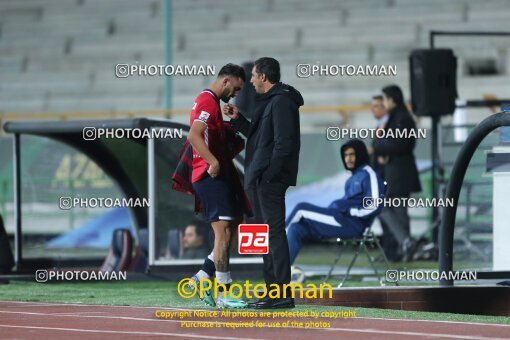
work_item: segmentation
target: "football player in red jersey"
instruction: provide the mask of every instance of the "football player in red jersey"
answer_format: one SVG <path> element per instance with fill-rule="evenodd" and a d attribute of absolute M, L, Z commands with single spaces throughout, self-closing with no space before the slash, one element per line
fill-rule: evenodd
<path fill-rule="evenodd" d="M 244 211 L 240 201 L 236 197 L 236 191 L 232 174 L 236 174 L 231 157 L 227 149 L 226 136 L 220 105 L 220 99 L 226 103 L 238 94 L 245 82 L 245 74 L 242 67 L 234 64 L 227 64 L 221 68 L 217 78 L 209 89 L 203 90 L 196 99 L 190 117 L 190 130 L 188 139 L 193 148 L 192 173 L 192 185 L 195 193 L 201 201 L 205 220 L 211 223 L 215 237 L 213 253 L 206 259 L 202 268 L 193 278 L 199 285 L 201 279 L 213 278 L 214 272 L 218 283 L 226 285 L 227 289 L 232 280 L 229 269 L 229 251 L 231 242 L 234 235 L 234 227 L 238 225 L 242 219 Z M 247 305 L 244 301 L 220 294 L 216 300 L 208 294 L 200 298 L 209 305 L 216 305 L 221 308 L 243 308 Z"/>

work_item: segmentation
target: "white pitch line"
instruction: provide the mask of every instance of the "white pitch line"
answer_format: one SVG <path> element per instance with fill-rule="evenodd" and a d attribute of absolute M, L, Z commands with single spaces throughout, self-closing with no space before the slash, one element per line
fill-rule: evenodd
<path fill-rule="evenodd" d="M 212 339 L 221 339 L 236 340 L 240 339 L 249 340 L 260 340 L 260 338 L 248 338 L 216 336 L 208 335 L 187 334 L 179 333 L 148 332 L 132 331 L 113 331 L 107 330 L 87 329 L 65 328 L 50 327 L 30 326 L 26 326 L 8 325 L 0 324 L 0 327 L 13 328 L 32 329 L 47 330 L 70 331 L 74 332 L 97 333 L 117 334 L 140 335 L 167 336 L 195 338 Z"/>
<path fill-rule="evenodd" d="M 90 311 L 92 312 L 78 312 L 72 313 L 74 312 L 56 313 L 47 313 L 49 314 L 59 316 L 76 316 L 76 315 L 80 316 L 80 315 L 84 316 L 88 314 L 108 314 L 108 312 L 94 312 Z"/>
<path fill-rule="evenodd" d="M 63 304 L 47 303 L 41 303 L 39 304 L 34 303 L 30 304 L 25 304 L 17 306 L 11 305 L 13 306 L 5 306 L 3 307 L 14 308 L 27 308 L 34 307 L 53 306 L 60 306 Z M 21 303 L 23 303 L 24 302 L 16 301 L 0 301 L 1 302 Z"/>
<path fill-rule="evenodd" d="M 415 321 L 418 322 L 441 323 L 449 323 L 466 325 L 481 326 L 510 327 L 510 324 L 502 324 L 486 323 L 478 322 L 456 321 L 436 320 L 414 319 L 403 319 L 393 318 L 371 317 L 357 317 L 350 318 L 344 318 L 347 319 L 362 319 L 371 320 L 394 321 L 402 321 L 411 322 Z M 163 307 L 147 307 L 131 306 L 138 308 L 153 308 L 170 310 L 179 311 L 212 311 L 209 309 L 197 309 L 185 308 Z M 343 318 L 337 318 L 340 319 L 345 319 Z"/>
<path fill-rule="evenodd" d="M 459 321 L 435 320 L 413 319 L 399 319 L 393 318 L 371 317 L 357 317 L 353 319 L 357 319 L 377 320 L 390 321 L 402 321 L 411 322 L 415 321 L 420 322 L 431 322 L 438 323 L 457 324 L 472 325 L 476 326 L 480 325 L 487 326 L 510 327 L 510 324 L 497 324 L 489 323 L 473 322 Z"/>
<path fill-rule="evenodd" d="M 290 326 L 287 328 L 298 329 L 303 329 L 325 331 L 353 332 L 360 333 L 386 334 L 416 336 L 439 338 L 466 339 L 472 340 L 493 339 L 505 339 L 503 338 L 496 338 L 476 336 L 458 335 L 452 334 L 430 333 L 411 332 L 399 331 L 392 331 L 372 329 L 338 328 L 339 327 L 322 328 L 312 327 L 308 328 L 302 327 L 294 327 Z M 131 317 L 115 316 L 104 316 L 82 315 L 63 315 L 35 312 L 24 312 L 4 311 L 0 310 L 0 313 L 11 314 L 23 314 L 43 316 L 63 316 L 87 318 L 118 319 L 124 320 L 158 322 L 168 322 L 179 323 L 184 320 L 164 319 L 155 319 Z M 200 321 L 205 323 L 220 324 L 226 324 L 230 322 L 212 321 Z"/>
<path fill-rule="evenodd" d="M 41 303 L 34 302 L 20 301 L 4 301 L 0 300 L 0 302 L 9 302 L 23 304 L 32 303 L 36 304 L 40 304 L 40 306 L 67 306 L 90 307 L 99 307 L 97 306 L 106 307 L 122 308 L 145 309 L 172 310 L 173 311 L 211 311 L 211 309 L 182 308 L 172 307 L 144 306 L 128 306 L 106 305 L 83 304 L 73 303 L 50 303 L 50 304 L 41 302 Z M 372 320 L 395 321 L 407 321 L 405 322 L 413 321 L 433 323 L 451 323 L 468 325 L 481 326 L 508 327 L 510 326 L 509 324 L 499 324 L 478 322 L 456 321 L 434 320 L 412 319 L 385 318 L 377 317 L 357 317 L 348 319 L 363 319 Z"/>
<path fill-rule="evenodd" d="M 0 313 L 9 314 L 23 314 L 27 315 L 48 316 L 66 316 L 71 317 L 90 318 L 113 319 L 137 321 L 163 322 L 170 322 L 179 323 L 186 320 L 180 320 L 157 318 L 153 319 L 149 318 L 145 318 L 122 316 L 100 315 L 80 315 L 65 313 L 67 314 L 62 314 L 35 312 L 22 312 L 8 311 L 0 310 Z M 202 322 L 213 322 L 222 324 L 225 322 L 207 321 Z"/>
<path fill-rule="evenodd" d="M 182 337 L 216 339 L 239 340 L 237 339 L 252 340 L 261 340 L 261 338 L 255 338 L 257 339 L 249 338 L 231 337 L 204 335 L 173 333 L 151 332 L 129 331 L 112 331 L 108 330 L 86 329 L 66 328 L 31 326 L 5 325 L 0 324 L 0 327 L 15 328 L 49 330 L 68 331 L 92 333 L 106 333 L 148 335 L 175 336 Z M 483 337 L 459 335 L 427 333 L 394 331 L 388 331 L 368 329 L 364 330 L 344 328 L 329 328 L 327 329 L 319 328 L 319 330 L 327 330 L 331 331 L 363 333 L 395 335 L 400 335 L 439 338 L 461 339 L 476 340 L 505 340 L 505 338 L 499 338 Z M 316 328 L 308 328 L 311 329 L 318 329 Z"/>
<path fill-rule="evenodd" d="M 362 329 L 340 328 L 326 328 L 325 330 L 364 333 L 385 334 L 400 335 L 417 336 L 421 337 L 444 338 L 460 339 L 473 340 L 506 340 L 509 338 L 498 338 L 478 336 L 458 335 L 451 334 L 431 333 L 412 332 L 402 331 L 390 331 L 371 329 Z M 311 327 L 307 329 L 312 329 Z"/>
<path fill-rule="evenodd" d="M 54 313 L 32 312 L 8 311 L 0 310 L 0 314 L 21 314 L 25 315 L 48 316 L 58 316 L 88 318 L 113 319 L 118 320 L 140 321 L 157 322 L 173 322 L 171 323 L 191 322 L 197 321 L 199 320 L 195 320 L 189 321 L 180 319 L 180 320 L 175 319 L 157 318 L 146 318 L 123 316 L 99 315 L 80 315 L 65 313 L 66 314 Z M 222 325 L 232 324 L 234 321 L 198 321 L 204 323 L 208 323 Z"/>

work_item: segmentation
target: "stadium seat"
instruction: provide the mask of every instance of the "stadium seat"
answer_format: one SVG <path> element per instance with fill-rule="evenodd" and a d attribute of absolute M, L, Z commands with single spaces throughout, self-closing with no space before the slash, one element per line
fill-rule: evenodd
<path fill-rule="evenodd" d="M 183 231 L 179 229 L 173 229 L 168 231 L 167 241 L 166 254 L 166 258 L 176 259 L 181 258 L 183 254 L 184 249 L 182 243 L 183 235 Z"/>
<path fill-rule="evenodd" d="M 113 231 L 112 240 L 109 252 L 106 258 L 101 267 L 100 271 L 109 272 L 120 271 L 124 271 L 128 270 L 132 257 L 132 237 L 130 231 L 127 229 L 118 228 Z"/>
<path fill-rule="evenodd" d="M 462 31 L 481 30 L 490 31 L 508 29 L 507 13 L 501 10 L 507 2 L 497 0 L 486 2 L 471 0 L 449 3 L 439 0 L 433 0 L 418 4 L 412 0 L 395 0 L 390 3 L 376 0 L 356 1 L 282 1 L 240 2 L 233 0 L 216 1 L 214 6 L 202 0 L 188 3 L 173 2 L 172 62 L 178 64 L 221 64 L 228 60 L 235 62 L 252 60 L 261 55 L 272 55 L 282 63 L 282 80 L 292 84 L 302 92 L 307 106 L 366 102 L 377 88 L 391 79 L 384 77 L 319 77 L 297 80 L 295 66 L 300 63 L 343 64 L 399 64 L 398 73 L 390 82 L 403 83 L 408 81 L 407 59 L 411 49 L 425 47 L 431 30 Z M 163 64 L 164 60 L 163 6 L 157 2 L 121 1 L 110 1 L 92 0 L 73 2 L 62 0 L 9 2 L 0 2 L 1 23 L 0 56 L 0 73 L 4 81 L 1 85 L 3 112 L 56 112 L 148 109 L 163 107 L 162 99 L 156 98 L 163 90 L 160 77 L 133 77 L 135 88 L 144 89 L 141 95 L 130 95 L 131 84 L 129 79 L 115 79 L 112 69 L 116 63 Z M 454 48 L 462 66 L 471 55 L 491 57 L 504 65 L 508 63 L 505 40 L 459 39 L 446 38 L 443 43 Z M 187 108 L 194 101 L 196 90 L 209 85 L 210 76 L 179 77 L 179 86 L 173 86 L 173 103 L 174 108 Z M 470 77 L 460 73 L 459 91 L 465 99 L 480 97 L 480 77 Z M 508 83 L 508 74 L 500 77 L 484 77 L 484 90 L 504 97 L 505 91 L 499 80 Z M 327 85 L 326 93 L 316 87 L 317 82 Z M 367 12 L 371 13 L 370 24 L 366 24 Z M 232 44 L 217 44 L 217 41 L 232 41 Z M 152 86 L 146 80 L 153 80 L 159 84 Z M 271 34 L 279 27 L 279 35 Z"/>
<path fill-rule="evenodd" d="M 14 264 L 14 260 L 11 248 L 9 242 L 8 236 L 4 227 L 2 216 L 0 214 L 0 274 L 6 274 L 10 273 Z"/>
<path fill-rule="evenodd" d="M 324 284 L 329 280 L 333 272 L 345 249 L 347 244 L 353 244 L 356 246 L 354 255 L 348 266 L 347 270 L 337 288 L 341 288 L 349 276 L 352 268 L 355 262 L 362 250 L 366 255 L 375 275 L 378 279 L 381 286 L 385 286 L 386 279 L 380 275 L 375 265 L 375 259 L 371 256 L 367 245 L 375 246 L 379 254 L 383 259 L 386 267 L 385 271 L 389 269 L 389 264 L 386 256 L 382 248 L 378 239 L 373 232 L 371 227 L 367 228 L 362 236 L 358 238 L 342 239 L 336 239 L 336 241 L 339 246 L 339 251 L 335 260 L 331 266 L 327 275 L 324 280 Z M 398 283 L 396 283 L 397 287 Z"/>
<path fill-rule="evenodd" d="M 129 266 L 129 271 L 141 272 L 144 273 L 147 271 L 148 265 L 148 229 L 147 228 L 143 229 L 138 229 L 138 243 L 135 249 L 135 254 Z"/>

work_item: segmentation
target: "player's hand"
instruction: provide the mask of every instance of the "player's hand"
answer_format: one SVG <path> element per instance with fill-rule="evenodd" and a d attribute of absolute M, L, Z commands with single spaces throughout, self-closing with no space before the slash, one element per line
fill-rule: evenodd
<path fill-rule="evenodd" d="M 229 104 L 228 103 L 223 105 L 222 113 L 232 119 L 237 119 L 239 115 L 239 110 L 235 105 Z"/>
<path fill-rule="evenodd" d="M 214 162 L 210 163 L 208 168 L 207 171 L 209 175 L 213 178 L 217 177 L 219 174 L 220 170 L 220 166 L 218 161 L 216 159 Z"/>

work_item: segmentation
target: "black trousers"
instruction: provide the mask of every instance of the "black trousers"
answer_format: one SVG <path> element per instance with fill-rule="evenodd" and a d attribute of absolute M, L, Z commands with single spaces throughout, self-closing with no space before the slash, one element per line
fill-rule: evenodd
<path fill-rule="evenodd" d="M 393 234 L 385 221 L 379 217 L 379 220 L 383 231 L 381 239 L 381 245 L 388 260 L 393 261 L 398 261 L 401 256 L 400 251 L 399 244 L 397 240 Z"/>
<path fill-rule="evenodd" d="M 246 191 L 253 206 L 255 223 L 263 223 L 269 225 L 269 253 L 263 256 L 263 272 L 266 285 L 275 284 L 281 285 L 290 283 L 291 274 L 290 271 L 290 259 L 288 243 L 285 227 L 285 194 L 288 188 L 287 184 L 279 182 L 273 182 L 269 183 L 262 181 L 254 188 Z"/>
<path fill-rule="evenodd" d="M 405 240 L 410 237 L 410 219 L 408 214 L 407 207 L 401 207 L 384 207 L 379 217 L 383 224 L 385 224 L 399 244 L 400 248 Z"/>

